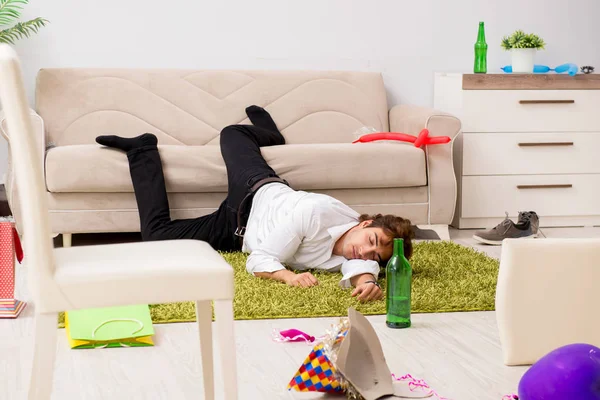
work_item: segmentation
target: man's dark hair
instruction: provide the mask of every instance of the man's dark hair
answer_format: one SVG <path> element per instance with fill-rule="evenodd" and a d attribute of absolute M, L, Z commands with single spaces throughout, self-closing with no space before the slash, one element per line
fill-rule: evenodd
<path fill-rule="evenodd" d="M 363 214 L 359 218 L 359 222 L 370 220 L 374 221 L 368 226 L 371 228 L 381 228 L 386 235 L 391 239 L 398 238 L 404 238 L 404 254 L 407 259 L 410 259 L 413 251 L 412 246 L 412 239 L 414 235 L 410 220 L 390 214 L 386 215 L 378 214 L 373 215 Z M 389 260 L 382 260 L 382 263 L 386 263 Z"/>

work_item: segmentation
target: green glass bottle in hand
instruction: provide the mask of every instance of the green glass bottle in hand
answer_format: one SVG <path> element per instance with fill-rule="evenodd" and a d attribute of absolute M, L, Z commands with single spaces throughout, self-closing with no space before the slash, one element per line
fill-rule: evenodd
<path fill-rule="evenodd" d="M 474 73 L 487 73 L 487 52 L 488 46 L 485 40 L 484 22 L 480 22 L 477 40 L 474 47 L 475 51 Z"/>
<path fill-rule="evenodd" d="M 391 328 L 406 328 L 411 326 L 411 296 L 412 268 L 408 261 L 404 255 L 404 240 L 398 237 L 394 242 L 393 254 L 386 266 L 386 311 L 387 309 L 386 322 L 387 326 Z"/>

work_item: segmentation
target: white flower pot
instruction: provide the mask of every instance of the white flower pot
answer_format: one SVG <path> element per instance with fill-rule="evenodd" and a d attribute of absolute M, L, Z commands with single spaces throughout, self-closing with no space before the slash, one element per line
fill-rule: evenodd
<path fill-rule="evenodd" d="M 533 73 L 534 67 L 534 58 L 536 49 L 530 48 L 523 49 L 511 49 L 512 65 L 512 69 L 513 73 Z"/>

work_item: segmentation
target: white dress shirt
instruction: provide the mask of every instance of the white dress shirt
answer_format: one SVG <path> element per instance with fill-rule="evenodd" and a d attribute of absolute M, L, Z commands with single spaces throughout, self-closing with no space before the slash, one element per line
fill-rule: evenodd
<path fill-rule="evenodd" d="M 350 278 L 365 273 L 372 273 L 376 278 L 379 273 L 379 266 L 376 261 L 355 259 L 349 260 L 343 257 L 332 254 L 335 243 L 344 233 L 358 224 L 358 213 L 338 200 L 326 195 L 294 190 L 281 183 L 270 183 L 260 188 L 255 194 L 246 228 L 242 251 L 250 253 L 246 266 L 249 273 L 272 272 L 284 269 L 283 263 L 298 271 L 317 269 L 335 272 L 341 271 L 343 275 L 340 285 L 344 287 L 351 287 Z"/>

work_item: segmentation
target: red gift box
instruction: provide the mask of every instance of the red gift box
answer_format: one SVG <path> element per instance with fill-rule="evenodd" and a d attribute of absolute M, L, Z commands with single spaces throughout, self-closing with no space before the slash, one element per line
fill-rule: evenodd
<path fill-rule="evenodd" d="M 19 263 L 23 260 L 23 253 L 19 237 L 12 221 L 4 219 L 0 221 L 0 318 L 16 318 L 24 308 L 26 304 L 14 298 L 15 276 L 15 256 Z"/>

